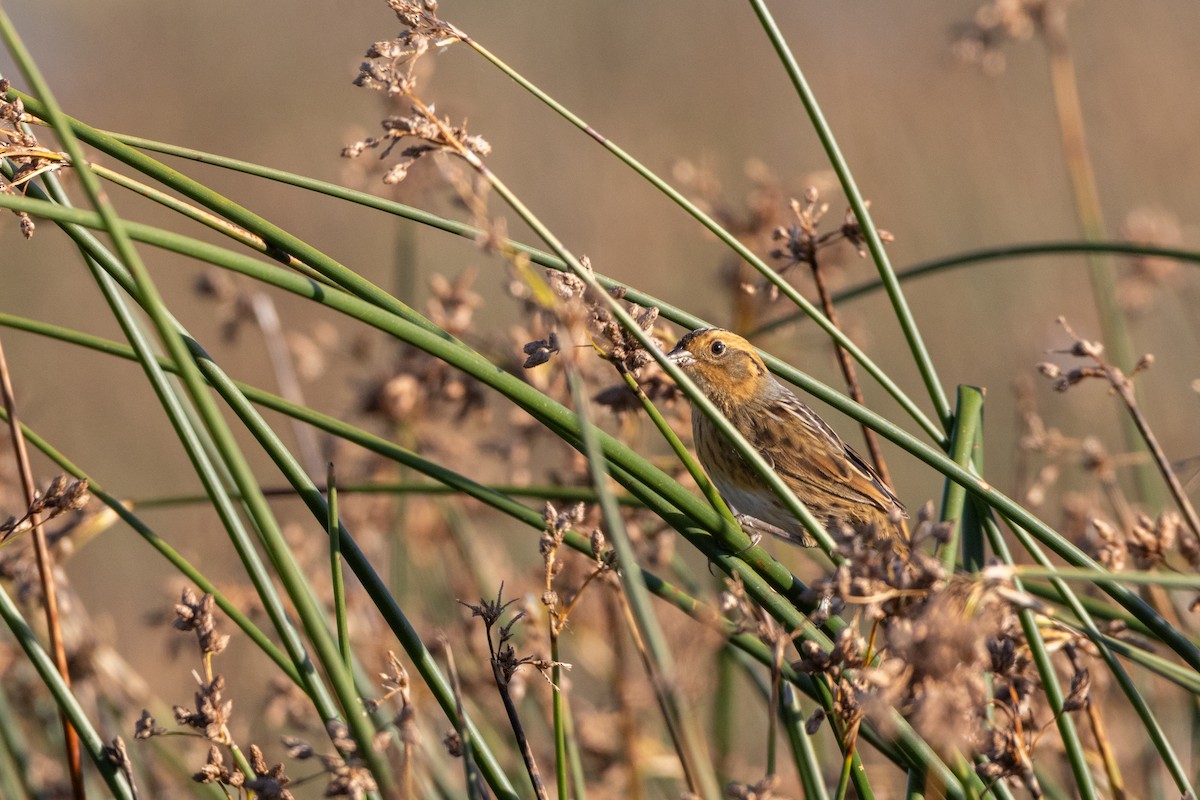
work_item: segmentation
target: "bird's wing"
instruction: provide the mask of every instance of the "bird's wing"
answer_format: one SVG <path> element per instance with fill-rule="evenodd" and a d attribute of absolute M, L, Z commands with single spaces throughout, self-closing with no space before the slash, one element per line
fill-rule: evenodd
<path fill-rule="evenodd" d="M 769 454 L 779 472 L 801 483 L 819 486 L 848 500 L 875 506 L 885 512 L 897 509 L 904 515 L 903 504 L 871 466 L 839 437 L 816 413 L 789 391 L 778 394 L 767 413 L 768 417 L 797 420 L 810 435 L 802 435 L 787 423 L 769 427 L 786 432 L 768 444 Z"/>

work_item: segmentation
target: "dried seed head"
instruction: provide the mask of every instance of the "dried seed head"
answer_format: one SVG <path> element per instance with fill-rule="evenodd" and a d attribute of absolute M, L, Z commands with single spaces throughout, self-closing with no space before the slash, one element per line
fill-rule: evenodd
<path fill-rule="evenodd" d="M 227 635 L 219 635 L 216 630 L 215 617 L 215 598 L 210 594 L 206 594 L 198 600 L 192 588 L 188 587 L 183 590 L 180 603 L 175 606 L 176 617 L 173 624 L 175 628 L 181 631 L 195 631 L 202 655 L 209 656 L 219 654 L 227 647 L 231 637 Z"/>
<path fill-rule="evenodd" d="M 232 709 L 232 700 L 224 700 L 222 696 L 225 683 L 223 676 L 218 675 L 210 682 L 201 682 L 195 696 L 196 710 L 192 711 L 184 707 L 176 705 L 173 709 L 177 723 L 201 731 L 205 738 L 217 744 L 228 745 L 233 742 L 228 727 L 228 722 Z"/>
<path fill-rule="evenodd" d="M 285 746 L 288 757 L 297 760 L 307 760 L 315 756 L 314 748 L 308 743 L 296 737 L 288 736 L 284 736 L 282 742 Z"/>
<path fill-rule="evenodd" d="M 205 766 L 191 777 L 194 781 L 200 783 L 214 783 L 228 785 L 232 785 L 234 780 L 234 774 L 224 765 L 222 752 L 215 746 L 210 746 Z"/>
<path fill-rule="evenodd" d="M 153 736 L 159 736 L 167 733 L 167 729 L 157 725 L 155 719 L 147 710 L 143 710 L 141 715 L 135 724 L 135 739 L 142 740 L 147 739 Z"/>

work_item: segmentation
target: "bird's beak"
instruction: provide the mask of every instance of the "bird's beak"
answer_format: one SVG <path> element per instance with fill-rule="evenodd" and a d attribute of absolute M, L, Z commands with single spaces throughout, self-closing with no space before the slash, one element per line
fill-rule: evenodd
<path fill-rule="evenodd" d="M 679 367 L 685 367 L 695 363 L 696 359 L 690 351 L 681 346 L 676 346 L 671 352 L 667 354 L 667 358 Z"/>

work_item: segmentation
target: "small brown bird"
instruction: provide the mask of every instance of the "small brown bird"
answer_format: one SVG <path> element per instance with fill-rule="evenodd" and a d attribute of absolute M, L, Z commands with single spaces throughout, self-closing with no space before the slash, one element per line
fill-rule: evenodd
<path fill-rule="evenodd" d="M 902 503 L 874 470 L 815 413 L 770 373 L 752 345 L 741 336 L 716 328 L 695 330 L 683 337 L 667 357 L 680 367 L 760 454 L 819 521 L 828 527 L 847 525 L 859 532 L 871 524 L 901 550 L 907 550 L 906 535 L 893 519 L 906 516 Z M 815 540 L 709 418 L 693 408 L 693 430 L 696 452 L 718 491 L 746 528 L 769 533 L 805 547 L 815 546 Z"/>

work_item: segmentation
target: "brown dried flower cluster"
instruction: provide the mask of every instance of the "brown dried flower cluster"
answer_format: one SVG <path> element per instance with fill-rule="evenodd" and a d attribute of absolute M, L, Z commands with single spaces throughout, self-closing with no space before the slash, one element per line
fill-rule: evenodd
<path fill-rule="evenodd" d="M 407 176 L 413 164 L 420 158 L 431 153 L 444 152 L 463 157 L 474 163 L 491 153 L 491 145 L 480 136 L 469 134 L 465 122 L 457 126 L 437 116 L 432 106 L 427 107 L 418 101 L 412 108 L 409 115 L 391 116 L 380 122 L 385 134 L 364 139 L 343 148 L 342 155 L 347 158 L 357 158 L 368 150 L 380 150 L 379 159 L 387 158 L 400 143 L 407 139 L 417 141 L 400 150 L 398 161 L 384 174 L 383 183 L 391 185 L 399 183 Z"/>
<path fill-rule="evenodd" d="M 1031 438 L 1029 450 L 1041 449 L 1062 452 L 1074 449 L 1082 454 L 1081 464 L 1086 472 L 1094 474 L 1115 517 L 1115 522 L 1084 499 L 1068 494 L 1064 503 L 1067 514 L 1066 533 L 1109 569 L 1122 570 L 1132 561 L 1139 570 L 1169 565 L 1176 554 L 1194 570 L 1200 565 L 1200 518 L 1144 415 L 1135 396 L 1133 378 L 1154 364 L 1153 355 L 1143 355 L 1128 376 L 1105 358 L 1103 344 L 1079 337 L 1062 317 L 1059 322 L 1071 339 L 1070 347 L 1052 352 L 1083 360 L 1072 367 L 1046 361 L 1036 366 L 1041 375 L 1053 381 L 1055 390 L 1063 392 L 1094 378 L 1107 383 L 1111 392 L 1119 397 L 1139 430 L 1174 499 L 1178 510 L 1163 510 L 1155 517 L 1138 509 L 1124 495 L 1117 478 L 1117 466 L 1137 463 L 1137 454 L 1121 457 L 1109 455 L 1098 440 L 1090 437 L 1073 446 L 1071 440 L 1045 431 L 1036 413 L 1027 411 L 1025 416 L 1038 424 L 1042 434 Z M 1050 464 L 1041 470 L 1031 490 L 1040 493 L 1059 476 Z"/>
<path fill-rule="evenodd" d="M 552 665 L 547 659 L 530 656 L 518 656 L 512 643 L 514 627 L 527 615 L 524 610 L 516 612 L 506 624 L 498 624 L 510 606 L 518 601 L 512 600 L 506 602 L 502 600 L 503 585 L 501 585 L 495 600 L 481 599 L 478 604 L 461 603 L 472 611 L 472 616 L 480 618 L 484 623 L 493 669 L 497 684 L 503 691 L 512 680 L 516 672 L 523 666 L 531 665 L 546 674 Z"/>
<path fill-rule="evenodd" d="M 35 119 L 25 111 L 24 104 L 19 98 L 7 99 L 11 84 L 6 80 L 0 78 L 0 159 L 8 159 L 18 166 L 11 176 L 0 176 L 0 192 L 16 195 L 22 192 L 27 182 L 41 174 L 58 170 L 69 162 L 64 153 L 49 150 L 41 146 L 36 137 L 25 129 Z M 33 235 L 35 228 L 33 220 L 26 212 L 14 212 L 18 218 L 21 233 L 27 239 Z"/>
<path fill-rule="evenodd" d="M 456 29 L 436 16 L 438 3 L 434 0 L 388 0 L 388 4 L 407 29 L 393 40 L 377 42 L 369 46 L 354 85 L 380 90 L 389 96 L 407 96 L 412 94 L 417 86 L 415 72 L 418 62 L 431 48 L 437 50 L 448 46 L 461 38 Z"/>
<path fill-rule="evenodd" d="M 327 732 L 337 752 L 328 754 L 318 754 L 312 745 L 295 737 L 284 737 L 283 741 L 288 750 L 289 757 L 299 761 L 316 759 L 329 779 L 324 792 L 324 797 L 348 797 L 354 800 L 361 800 L 370 793 L 378 790 L 378 785 L 358 751 L 357 743 L 343 723 L 331 720 L 326 726 Z M 389 732 L 381 731 L 372 745 L 377 751 L 386 748 L 392 739 Z"/>
<path fill-rule="evenodd" d="M 1182 265 L 1178 260 L 1155 256 L 1139 255 L 1132 257 L 1118 281 L 1116 296 L 1124 310 L 1137 314 L 1145 314 L 1151 310 L 1157 298 L 1163 296 L 1162 289 L 1176 289 L 1184 286 Z M 1178 217 L 1162 209 L 1141 207 L 1131 210 L 1121 225 L 1121 238 L 1129 243 L 1161 247 L 1180 247 L 1183 243 L 1183 236 Z"/>
<path fill-rule="evenodd" d="M 791 225 L 778 227 L 773 230 L 772 237 L 776 242 L 783 242 L 782 246 L 770 252 L 771 258 L 787 260 L 784 269 L 799 264 L 805 264 L 814 269 L 818 267 L 818 251 L 844 241 L 850 244 L 862 259 L 868 256 L 866 242 L 861 225 L 852 210 L 847 208 L 841 225 L 836 229 L 822 233 L 818 230 L 821 222 L 829 208 L 829 204 L 821 201 L 817 186 L 808 186 L 804 193 L 803 200 L 791 199 L 789 205 L 795 218 Z M 877 232 L 883 242 L 894 242 L 894 235 L 880 228 Z"/>
<path fill-rule="evenodd" d="M 212 658 L 224 650 L 231 637 L 217 633 L 214 598 L 210 595 L 199 597 L 190 588 L 184 590 L 180 603 L 176 605 L 175 629 L 195 632 L 204 667 L 204 676 L 196 675 L 198 684 L 193 709 L 175 705 L 174 714 L 177 724 L 196 731 L 210 743 L 205 764 L 192 776 L 195 782 L 213 784 L 275 800 L 294 800 L 288 786 L 293 783 L 282 764 L 268 765 L 261 749 L 253 743 L 246 749 L 251 775 L 236 764 L 228 764 L 226 751 L 237 747 L 231 727 L 233 702 L 225 696 L 226 678 L 212 672 Z M 329 721 L 325 728 L 337 753 L 319 756 L 311 745 L 295 737 L 285 736 L 283 741 L 290 757 L 299 760 L 317 759 L 328 781 L 324 791 L 326 797 L 363 798 L 378 788 L 347 727 L 338 721 Z M 373 710 L 396 697 L 401 700 L 401 709 L 394 721 L 408 757 L 417 737 L 407 672 L 393 654 L 388 672 L 383 675 L 384 696 L 371 703 Z M 144 711 L 135 726 L 135 738 L 141 740 L 166 735 L 170 732 L 158 724 L 148 711 Z M 371 744 L 378 750 L 387 747 L 392 738 L 391 730 L 382 730 Z"/>
<path fill-rule="evenodd" d="M 286 788 L 292 780 L 286 775 L 282 763 L 269 767 L 259 746 L 251 744 L 248 749 L 248 760 L 255 775 L 249 777 L 238 767 L 231 768 L 226 765 L 222 751 L 214 745 L 210 747 L 205 765 L 193 776 L 193 780 L 202 784 L 214 784 L 252 793 L 267 800 L 294 800 L 294 795 Z"/>
<path fill-rule="evenodd" d="M 371 712 L 390 701 L 399 701 L 400 709 L 392 721 L 398 732 L 400 740 L 407 749 L 417 744 L 420 738 L 419 730 L 416 724 L 416 712 L 412 697 L 412 686 L 408 672 L 396 654 L 388 650 L 388 670 L 380 674 L 384 691 L 383 696 L 367 701 L 366 705 Z"/>
<path fill-rule="evenodd" d="M 11 516 L 0 525 L 0 543 L 19 533 L 25 533 L 32 529 L 32 519 L 36 516 L 41 517 L 40 523 L 44 523 L 70 511 L 79 511 L 85 508 L 90 498 L 87 481 L 72 479 L 64 473 L 54 479 L 44 492 L 38 494 L 33 502 L 20 517 Z"/>
<path fill-rule="evenodd" d="M 194 591 L 189 587 L 184 589 L 179 603 L 175 607 L 176 617 L 173 624 L 178 631 L 195 631 L 202 658 L 207 660 L 224 651 L 230 640 L 230 635 L 217 634 L 215 618 L 215 598 L 209 593 L 198 599 Z"/>
<path fill-rule="evenodd" d="M 669 402 L 678 395 L 677 389 L 638 340 L 617 321 L 604 299 L 595 296 L 582 279 L 568 272 L 547 269 L 537 280 L 544 283 L 545 293 L 529 286 L 529 280 L 510 283 L 510 293 L 524 302 L 532 321 L 529 328 L 521 331 L 522 336 L 541 336 L 522 345 L 526 357 L 523 367 L 528 370 L 546 363 L 563 350 L 563 341 L 574 341 L 581 346 L 585 340 L 601 358 L 616 367 L 618 373 L 631 375 L 641 390 L 652 399 Z M 640 410 L 640 402 L 622 381 L 597 392 L 594 401 L 616 413 Z M 648 334 L 661 350 L 662 342 L 656 329 L 659 313 L 657 307 L 645 307 L 630 303 L 626 309 L 642 331 Z M 621 287 L 614 287 L 609 293 L 612 298 L 622 299 L 625 293 Z M 591 270 L 590 260 L 585 256 L 579 259 L 586 270 Z"/>
<path fill-rule="evenodd" d="M 987 779 L 1014 778 L 1038 795 L 1031 756 L 1044 728 L 1054 720 L 1046 718 L 1045 703 L 1012 602 L 1018 596 L 994 579 L 962 576 L 947 578 L 938 560 L 924 554 L 918 547 L 920 540 L 946 541 L 950 528 L 933 520 L 931 503 L 920 511 L 913 533 L 914 547 L 910 559 L 899 557 L 866 535 L 844 537 L 840 550 L 848 559 L 828 578 L 814 583 L 814 590 L 827 598 L 812 619 L 821 624 L 830 611 L 853 611 L 849 618 L 868 621 L 872 633 L 865 637 L 854 623 L 840 630 L 828 652 L 812 641 L 800 642 L 801 658 L 792 665 L 799 671 L 824 677 L 834 691 L 833 716 L 852 744 L 859 725 L 867 718 L 887 732 L 894 709 L 942 754 L 977 754 L 980 774 Z M 1087 670 L 1074 663 L 1076 692 L 1065 711 L 1079 710 L 1086 694 Z M 820 724 L 823 714 L 810 719 L 810 731 Z"/>
<path fill-rule="evenodd" d="M 399 160 L 384 174 L 383 183 L 394 186 L 404 180 L 415 161 L 430 153 L 445 152 L 462 157 L 474 166 L 490 153 L 491 146 L 482 136 L 469 134 L 465 123 L 455 126 L 446 118 L 438 118 L 432 105 L 425 105 L 415 94 L 418 80 L 417 65 L 429 51 L 442 49 L 466 37 L 453 26 L 437 17 L 435 0 L 388 0 L 389 5 L 408 29 L 393 40 L 374 43 L 369 47 L 354 85 L 381 91 L 394 103 L 405 98 L 412 99 L 408 115 L 393 114 L 381 121 L 384 134 L 358 141 L 344 148 L 341 154 L 347 158 L 357 158 L 368 150 L 380 150 L 380 159 L 386 159 L 403 140 L 411 142 L 399 152 Z"/>
<path fill-rule="evenodd" d="M 586 507 L 582 502 L 561 511 L 548 502 L 544 510 L 545 529 L 539 541 L 539 551 L 542 556 L 544 567 L 544 585 L 540 602 L 549 611 L 551 624 L 551 637 L 558 637 L 567 626 L 571 614 L 586 588 L 596 579 L 609 574 L 615 569 L 615 553 L 608 548 L 602 531 L 597 527 L 591 535 L 592 560 L 585 575 L 575 577 L 574 585 L 568 589 L 558 589 L 559 579 L 569 562 L 558 556 L 566 534 L 570 529 L 580 527 L 586 518 Z"/>
<path fill-rule="evenodd" d="M 997 76 L 1006 69 L 1006 61 L 1003 48 L 1007 43 L 1027 41 L 1063 16 L 1070 0 L 993 0 L 979 7 L 971 20 L 956 26 L 952 33 L 951 52 L 960 62 L 978 66 L 986 75 Z"/>
<path fill-rule="evenodd" d="M 478 382 L 436 357 L 415 347 L 403 346 L 387 377 L 383 378 L 365 393 L 363 411 L 379 414 L 391 422 L 411 427 L 428 418 L 434 421 L 444 418 L 448 409 L 454 409 L 453 417 L 460 422 L 473 412 L 482 410 L 485 406 L 484 394 Z M 452 280 L 436 274 L 429 280 L 433 295 L 427 306 L 428 316 L 433 323 L 453 336 L 460 337 L 469 334 L 473 324 L 475 311 L 482 305 L 482 298 L 472 288 L 475 278 L 474 271 L 465 270 Z"/>
<path fill-rule="evenodd" d="M 281 763 L 269 767 L 260 748 L 252 743 L 246 750 L 252 774 L 246 774 L 241 767 L 226 765 L 225 750 L 236 746 L 230 723 L 234 701 L 225 697 L 226 679 L 212 671 L 212 659 L 227 648 L 231 636 L 217 632 L 214 597 L 208 593 L 199 598 L 189 586 L 183 590 L 180 601 L 175 607 L 174 627 L 178 630 L 195 632 L 205 675 L 195 674 L 198 685 L 194 698 L 194 710 L 178 705 L 172 707 L 177 725 L 192 729 L 210 743 L 205 762 L 192 777 L 194 781 L 252 793 L 271 800 L 295 800 L 287 787 L 291 782 Z M 144 709 L 134 728 L 135 739 L 140 740 L 169 735 L 170 731 L 159 725 L 149 712 Z"/>
<path fill-rule="evenodd" d="M 862 230 L 852 210 L 848 208 L 839 227 L 822 232 L 820 228 L 830 207 L 821 198 L 837 188 L 837 179 L 831 171 L 805 176 L 799 199 L 789 197 L 790 193 L 766 165 L 756 160 L 748 163 L 745 172 L 753 185 L 740 205 L 723 196 L 722 187 L 710 168 L 683 160 L 675 165 L 675 179 L 691 193 L 695 202 L 752 251 L 782 262 L 778 271 L 806 294 L 828 295 L 827 287 L 836 288 L 844 279 L 850 249 L 836 245 L 848 243 L 861 258 L 867 254 Z M 721 270 L 729 286 L 733 306 L 730 330 L 752 329 L 790 309 L 779 306 L 780 289 L 738 256 L 730 256 Z M 884 242 L 895 241 L 892 234 L 879 228 L 878 233 Z M 798 264 L 807 264 L 809 271 L 792 271 Z"/>

